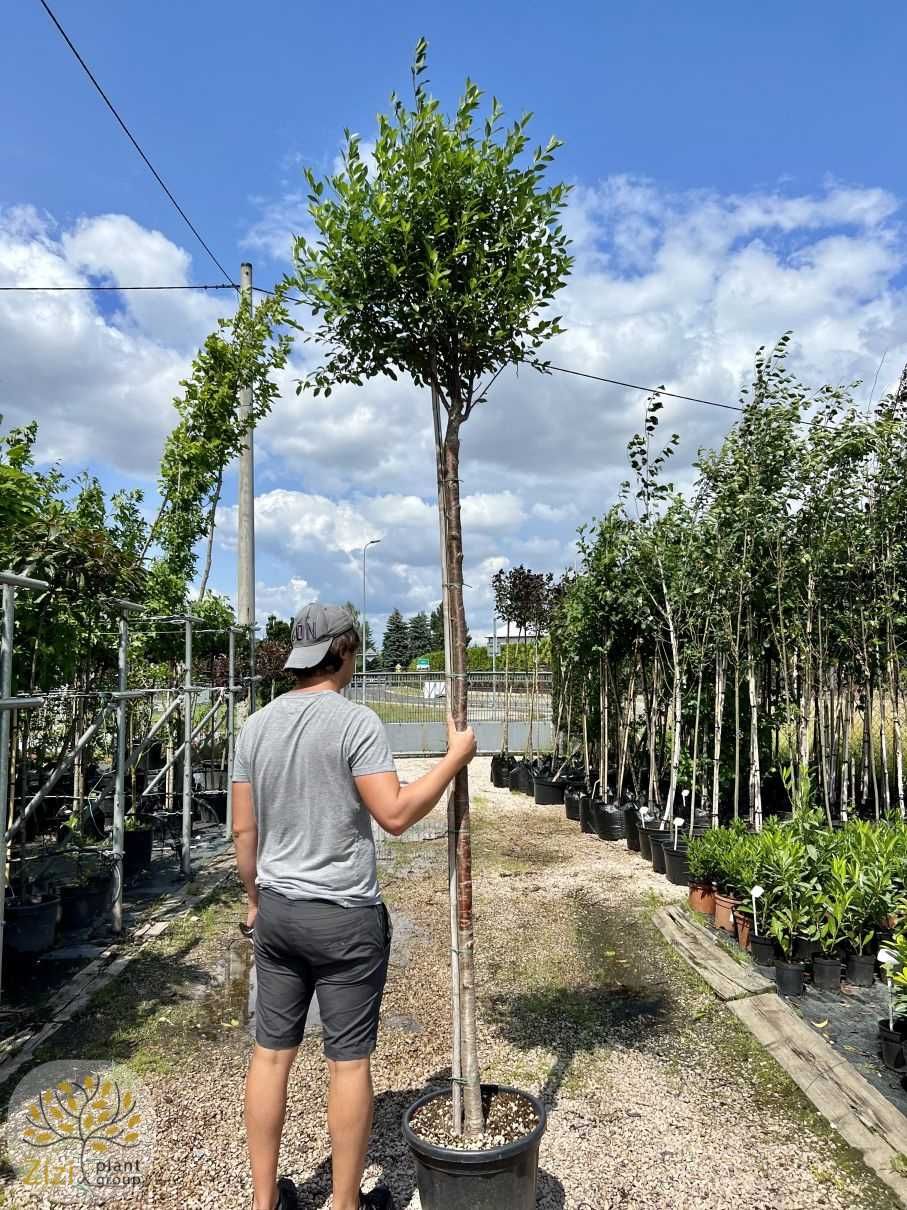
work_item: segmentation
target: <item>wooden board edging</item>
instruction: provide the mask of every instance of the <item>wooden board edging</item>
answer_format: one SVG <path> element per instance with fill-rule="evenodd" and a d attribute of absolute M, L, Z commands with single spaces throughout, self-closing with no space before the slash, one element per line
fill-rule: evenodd
<path fill-rule="evenodd" d="M 731 977 L 726 962 L 739 971 L 746 970 L 720 951 L 710 935 L 676 907 L 660 908 L 652 917 L 657 928 L 717 994 L 733 1014 L 792 1079 L 819 1112 L 846 1142 L 862 1154 L 865 1164 L 895 1193 L 902 1205 L 907 1206 L 907 1175 L 902 1175 L 894 1165 L 907 1164 L 907 1118 L 840 1053 L 802 1019 L 775 993 L 775 986 L 749 969 L 749 974 L 764 983 L 761 989 L 728 994 L 734 986 L 741 987 L 743 980 Z"/>

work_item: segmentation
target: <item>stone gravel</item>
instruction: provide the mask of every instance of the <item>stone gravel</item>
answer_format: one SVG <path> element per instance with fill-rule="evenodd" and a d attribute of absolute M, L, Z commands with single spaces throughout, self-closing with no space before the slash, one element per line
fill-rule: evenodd
<path fill-rule="evenodd" d="M 531 801 L 490 787 L 488 760 L 473 762 L 475 890 L 481 1057 L 485 1079 L 514 1084 L 544 1097 L 550 1115 L 541 1150 L 538 1206 L 544 1210 L 807 1210 L 895 1207 L 894 1195 L 876 1180 L 665 944 L 650 921 L 657 903 L 685 897 L 620 844 L 604 844 L 565 821 L 562 808 L 536 808 Z M 427 1087 L 443 1087 L 450 1074 L 446 862 L 443 812 L 435 812 L 420 833 L 425 839 L 382 843 L 385 897 L 401 925 L 383 1010 L 382 1036 L 374 1063 L 377 1113 L 365 1187 L 380 1178 L 390 1184 L 401 1210 L 421 1210 L 413 1171 L 399 1128 L 404 1109 Z M 242 1120 L 242 1089 L 250 1042 L 236 1016 L 236 998 L 216 984 L 225 945 L 234 940 L 239 896 L 224 914 L 222 934 L 176 960 L 209 972 L 199 976 L 204 1020 L 194 1036 L 181 1030 L 175 1067 L 144 1074 L 157 1106 L 158 1138 L 154 1176 L 138 1204 L 156 1210 L 244 1210 L 251 1202 Z M 305 1210 L 330 1208 L 329 1142 L 326 1130 L 324 1065 L 317 1038 L 305 1041 L 292 1076 L 281 1169 L 296 1179 Z M 16 1192 L 7 1204 L 27 1210 L 53 1203 Z M 425 763 L 400 761 L 401 775 L 413 779 Z M 148 1015 L 170 1011 L 153 999 L 142 1008 Z"/>

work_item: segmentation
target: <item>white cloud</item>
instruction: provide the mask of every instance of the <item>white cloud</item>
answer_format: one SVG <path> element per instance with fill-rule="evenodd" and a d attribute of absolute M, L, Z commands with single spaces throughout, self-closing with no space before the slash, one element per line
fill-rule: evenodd
<path fill-rule="evenodd" d="M 260 580 L 256 584 L 256 614 L 258 622 L 263 626 L 266 622 L 269 615 L 274 614 L 281 618 L 288 619 L 292 616 L 304 605 L 319 599 L 318 590 L 302 578 L 293 576 L 284 584 L 268 584 Z"/>
<path fill-rule="evenodd" d="M 884 190 L 830 182 L 815 192 L 762 189 L 725 197 L 712 191 L 667 192 L 651 181 L 619 176 L 576 189 L 567 218 L 578 260 L 558 305 L 567 330 L 547 351 L 555 365 L 734 404 L 757 347 L 794 328 L 790 365 L 811 385 L 863 378 L 862 402 L 887 351 L 877 394 L 894 384 L 907 357 L 907 300 L 901 202 Z M 325 599 L 359 599 L 362 543 L 373 536 L 383 540 L 369 552 L 369 595 L 378 618 L 397 605 L 408 611 L 429 607 L 440 595 L 434 455 L 428 395 L 404 380 L 341 388 L 327 398 L 295 393 L 295 381 L 316 361 L 317 349 L 300 342 L 280 382 L 282 397 L 256 434 L 260 600 L 287 615 L 296 597 L 295 583 Z M 0 294 L 0 407 L 9 425 L 36 417 L 41 425 L 41 453 L 75 470 L 87 461 L 111 468 L 121 479 L 155 476 L 163 438 L 174 419 L 170 401 L 195 349 L 233 299 L 176 292 L 162 295 Z M 526 371 L 503 373 L 462 434 L 461 484 L 470 624 L 475 634 L 491 626 L 490 575 L 508 561 L 556 570 L 572 558 L 575 525 L 609 507 L 626 472 L 625 443 L 642 422 L 644 397 L 636 391 L 580 378 Z M 63 226 L 30 206 L 0 212 L 0 284 L 152 284 L 191 281 L 192 265 L 187 251 L 123 215 L 88 216 Z M 666 402 L 663 425 L 683 438 L 671 473 L 685 483 L 698 447 L 716 443 L 734 414 L 681 400 Z M 262 206 L 257 245 L 285 261 L 292 233 L 301 229 L 304 201 L 295 169 L 284 196 Z M 218 576 L 232 560 L 229 483 L 219 550 Z"/>

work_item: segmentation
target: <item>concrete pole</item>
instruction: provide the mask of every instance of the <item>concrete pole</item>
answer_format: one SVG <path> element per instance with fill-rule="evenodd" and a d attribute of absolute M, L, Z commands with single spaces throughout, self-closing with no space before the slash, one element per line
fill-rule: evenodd
<path fill-rule="evenodd" d="M 184 747 L 182 761 L 182 844 L 181 869 L 183 874 L 187 879 L 191 877 L 192 806 L 192 686 L 192 620 L 188 618 L 185 621 L 185 672 L 183 698 L 183 719 Z"/>
<path fill-rule="evenodd" d="M 112 844 L 115 867 L 115 891 L 113 905 L 113 928 L 115 933 L 121 933 L 123 926 L 124 873 L 123 863 L 125 822 L 126 737 L 127 719 L 127 700 L 121 697 L 117 702 L 117 755 Z M 123 613 L 119 619 L 118 690 L 124 694 L 128 687 L 128 617 Z"/>
<path fill-rule="evenodd" d="M 254 435 L 251 427 L 240 455 L 239 466 L 238 516 L 237 619 L 239 625 L 248 628 L 250 651 L 250 678 L 255 676 L 255 546 L 254 523 Z M 251 310 L 253 304 L 252 281 L 252 264 L 245 262 L 241 264 L 240 279 L 243 300 Z M 241 421 L 252 415 L 252 387 L 245 387 L 240 390 L 239 405 L 239 417 Z M 248 714 L 255 710 L 255 679 L 249 682 Z"/>
<path fill-rule="evenodd" d="M 234 759 L 235 729 L 235 630 L 231 627 L 228 633 L 227 714 L 226 728 L 227 732 L 227 768 L 225 837 L 229 842 L 232 832 L 232 770 Z"/>
<path fill-rule="evenodd" d="M 9 793 L 10 728 L 11 724 L 10 711 L 0 709 L 0 966 L 2 966 L 4 915 L 7 881 L 6 877 L 7 855 L 6 833 L 8 825 Z M 9 699 L 11 695 L 15 596 L 15 586 L 4 583 L 2 592 L 3 606 L 2 632 L 0 636 L 0 698 Z"/>

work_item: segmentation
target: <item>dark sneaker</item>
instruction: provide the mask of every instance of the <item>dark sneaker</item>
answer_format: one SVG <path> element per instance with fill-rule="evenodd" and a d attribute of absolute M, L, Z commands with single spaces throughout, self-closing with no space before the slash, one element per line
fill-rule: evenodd
<path fill-rule="evenodd" d="M 397 1210 L 389 1189 L 385 1185 L 377 1186 L 367 1194 L 360 1191 L 360 1210 Z"/>
<path fill-rule="evenodd" d="M 274 1210 L 298 1210 L 298 1196 L 296 1187 L 293 1181 L 287 1177 L 281 1177 L 278 1181 L 279 1200 Z"/>

